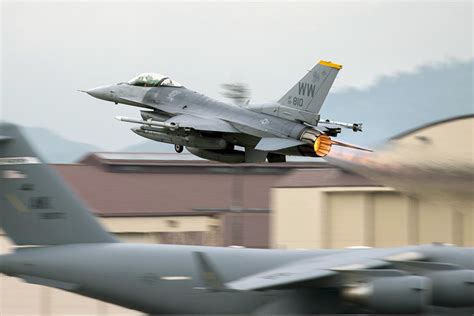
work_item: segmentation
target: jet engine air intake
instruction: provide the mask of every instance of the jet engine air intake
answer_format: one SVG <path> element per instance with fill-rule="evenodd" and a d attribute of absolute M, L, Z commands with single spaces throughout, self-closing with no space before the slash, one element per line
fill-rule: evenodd
<path fill-rule="evenodd" d="M 321 133 L 314 129 L 307 129 L 303 131 L 300 140 L 308 143 L 313 146 L 315 153 L 317 157 L 324 157 L 330 152 L 333 142 L 329 136 Z"/>

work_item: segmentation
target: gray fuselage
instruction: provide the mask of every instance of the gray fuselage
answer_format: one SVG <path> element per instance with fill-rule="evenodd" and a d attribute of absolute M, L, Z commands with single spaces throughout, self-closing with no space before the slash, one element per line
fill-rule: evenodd
<path fill-rule="evenodd" d="M 323 262 L 330 262 L 335 258 L 339 261 L 357 257 L 364 258 L 400 253 L 400 248 L 386 249 L 320 250 L 314 251 L 300 250 L 270 250 L 164 245 L 115 244 L 83 244 L 19 249 L 17 253 L 0 256 L 0 272 L 10 275 L 24 278 L 30 282 L 56 287 L 151 314 L 174 313 L 186 314 L 191 313 L 226 313 L 230 314 L 252 313 L 352 313 L 360 311 L 356 306 L 343 303 L 340 298 L 337 283 L 327 284 L 320 282 L 319 286 L 309 284 L 285 289 L 265 291 L 234 291 L 228 290 L 216 291 L 203 288 L 202 277 L 195 259 L 195 252 L 204 252 L 225 283 L 250 275 L 300 260 L 309 259 Z M 469 269 L 474 269 L 473 248 L 465 248 L 434 246 L 416 247 L 418 252 L 425 253 L 431 260 L 453 263 Z M 404 251 L 415 249 L 415 247 L 405 247 Z"/>
<path fill-rule="evenodd" d="M 239 132 L 235 133 L 217 132 L 208 132 L 209 136 L 215 139 L 224 139 L 228 144 L 251 148 L 255 147 L 261 138 L 268 137 L 289 138 L 299 140 L 304 131 L 310 128 L 304 124 L 266 113 L 263 113 L 234 105 L 218 101 L 184 87 L 169 87 L 165 86 L 155 87 L 142 87 L 130 85 L 126 83 L 100 87 L 87 92 L 98 98 L 109 101 L 143 108 L 152 110 L 164 119 L 179 115 L 189 115 L 200 118 L 221 120 L 228 123 Z M 286 149 L 273 151 L 277 153 L 285 155 L 315 156 L 312 145 L 301 143 L 301 145 Z M 252 109 L 269 108 L 266 104 L 252 105 Z M 167 134 L 175 134 L 171 130 Z M 275 109 L 279 107 L 275 103 Z"/>

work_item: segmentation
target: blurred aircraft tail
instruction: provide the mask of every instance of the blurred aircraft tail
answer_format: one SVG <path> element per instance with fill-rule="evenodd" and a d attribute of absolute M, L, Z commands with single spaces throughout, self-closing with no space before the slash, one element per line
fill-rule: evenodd
<path fill-rule="evenodd" d="M 67 186 L 53 170 L 41 160 L 22 134 L 19 128 L 12 124 L 0 123 L 0 226 L 11 239 L 18 245 L 53 245 L 77 243 L 104 243 L 117 242 L 118 240 L 104 229 L 79 199 L 69 190 Z"/>
<path fill-rule="evenodd" d="M 277 102 L 289 110 L 290 114 L 294 110 L 302 113 L 304 117 L 312 116 L 317 117 L 327 95 L 339 71 L 343 67 L 341 65 L 326 61 L 321 61 L 316 65 Z M 306 122 L 311 124 L 313 122 Z"/>

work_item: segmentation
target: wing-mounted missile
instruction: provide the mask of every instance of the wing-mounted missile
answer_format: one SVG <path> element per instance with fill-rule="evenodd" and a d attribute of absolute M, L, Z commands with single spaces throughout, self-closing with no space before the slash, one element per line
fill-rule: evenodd
<path fill-rule="evenodd" d="M 139 124 L 156 127 L 165 128 L 172 130 L 179 128 L 178 124 L 174 122 L 163 122 L 157 121 L 150 119 L 146 120 L 142 120 L 125 117 L 119 116 L 117 116 L 116 119 L 123 122 L 134 123 Z"/>
<path fill-rule="evenodd" d="M 358 132 L 358 131 L 362 132 L 362 123 L 348 123 L 344 122 L 334 121 L 327 119 L 319 121 L 319 124 L 325 125 L 329 125 L 328 127 L 324 126 L 327 128 L 333 128 L 330 126 L 338 126 L 343 127 L 348 129 L 352 129 L 354 132 Z"/>
<path fill-rule="evenodd" d="M 239 131 L 226 121 L 214 118 L 205 118 L 192 115 L 182 114 L 181 115 L 177 115 L 170 118 L 165 121 L 158 121 L 150 118 L 146 120 L 140 120 L 132 118 L 123 117 L 119 116 L 115 119 L 125 122 L 140 124 L 149 126 L 160 127 L 169 129 L 173 131 L 178 129 L 182 129 L 186 131 L 192 130 L 203 131 L 215 132 L 232 133 L 238 133 Z"/>
<path fill-rule="evenodd" d="M 367 151 L 371 152 L 372 150 L 358 146 L 338 141 L 334 140 L 326 133 L 319 130 L 315 128 L 309 128 L 304 130 L 300 137 L 300 140 L 307 143 L 312 146 L 313 146 L 314 152 L 317 157 L 324 157 L 329 154 L 333 145 L 341 146 L 359 150 Z"/>

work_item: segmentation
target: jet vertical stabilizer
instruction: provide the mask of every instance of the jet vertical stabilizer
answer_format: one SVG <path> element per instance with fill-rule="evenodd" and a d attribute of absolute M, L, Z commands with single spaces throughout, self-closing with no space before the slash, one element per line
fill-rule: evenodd
<path fill-rule="evenodd" d="M 338 73 L 342 66 L 331 62 L 321 61 L 312 69 L 277 102 L 287 107 L 315 114 L 316 116 L 318 114 L 329 91 Z"/>
<path fill-rule="evenodd" d="M 319 118 L 319 112 L 338 73 L 342 66 L 328 61 L 321 61 L 314 67 L 287 92 L 278 102 L 279 106 L 277 110 L 273 109 L 274 113 L 283 118 L 304 122 L 313 125 L 317 125 Z M 267 108 L 264 112 L 269 113 Z"/>

